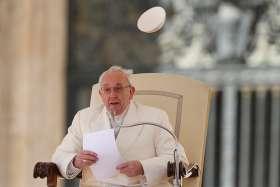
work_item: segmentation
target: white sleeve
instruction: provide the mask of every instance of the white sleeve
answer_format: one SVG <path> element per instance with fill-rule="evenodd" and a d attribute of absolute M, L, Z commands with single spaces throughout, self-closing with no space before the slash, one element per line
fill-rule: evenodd
<path fill-rule="evenodd" d="M 71 125 L 68 129 L 68 132 L 61 143 L 57 148 L 55 152 L 52 157 L 52 161 L 57 165 L 59 170 L 63 177 L 69 179 L 69 178 L 66 173 L 67 169 L 69 165 L 72 161 L 75 156 L 78 152 L 82 151 L 82 133 L 80 127 L 80 112 L 78 112 L 75 116 Z"/>
<path fill-rule="evenodd" d="M 81 171 L 81 169 L 75 167 L 73 163 L 73 159 L 68 165 L 66 171 L 67 178 L 72 179 L 76 177 Z"/>

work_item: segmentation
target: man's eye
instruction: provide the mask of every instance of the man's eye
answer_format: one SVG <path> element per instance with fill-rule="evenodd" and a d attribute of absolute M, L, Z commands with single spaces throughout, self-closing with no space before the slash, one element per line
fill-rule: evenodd
<path fill-rule="evenodd" d="M 120 92 L 122 89 L 122 87 L 116 87 L 113 89 L 117 92 Z"/>
<path fill-rule="evenodd" d="M 108 93 L 108 91 L 109 93 L 111 89 L 109 88 L 104 88 L 104 92 Z"/>

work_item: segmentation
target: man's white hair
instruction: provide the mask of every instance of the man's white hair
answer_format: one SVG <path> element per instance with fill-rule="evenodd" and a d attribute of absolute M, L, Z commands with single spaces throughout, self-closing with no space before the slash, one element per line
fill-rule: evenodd
<path fill-rule="evenodd" d="M 101 82 L 104 76 L 108 73 L 109 73 L 113 72 L 118 71 L 124 74 L 127 78 L 129 85 L 131 85 L 130 79 L 130 75 L 134 72 L 133 71 L 132 69 L 125 69 L 120 66 L 112 66 L 107 70 L 105 71 L 100 75 L 98 83 L 102 83 Z"/>

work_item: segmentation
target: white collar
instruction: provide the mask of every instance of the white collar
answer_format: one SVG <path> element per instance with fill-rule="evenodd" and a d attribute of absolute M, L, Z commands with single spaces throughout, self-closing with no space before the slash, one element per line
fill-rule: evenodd
<path fill-rule="evenodd" d="M 126 108 L 121 114 L 114 116 L 112 116 L 112 115 L 107 109 L 106 107 L 106 113 L 110 121 L 112 127 L 113 125 L 113 128 L 116 124 L 121 125 L 122 125 L 122 124 L 127 113 L 129 109 L 130 105 L 130 103 Z"/>

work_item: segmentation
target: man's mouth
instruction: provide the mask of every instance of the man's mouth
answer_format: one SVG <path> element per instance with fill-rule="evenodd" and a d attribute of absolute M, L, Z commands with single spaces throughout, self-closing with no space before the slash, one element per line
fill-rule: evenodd
<path fill-rule="evenodd" d="M 119 104 L 119 102 L 109 102 L 111 103 L 109 104 L 114 106 Z"/>

